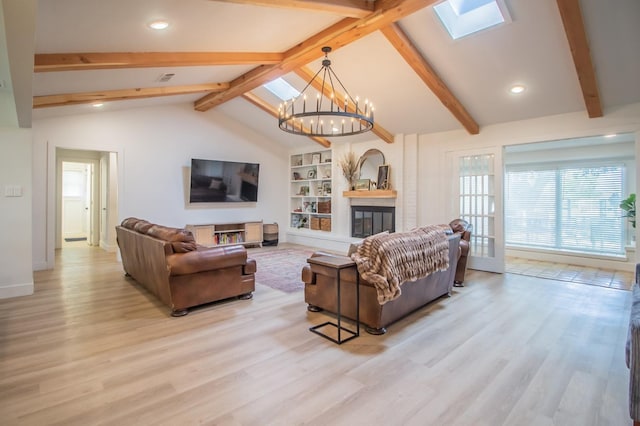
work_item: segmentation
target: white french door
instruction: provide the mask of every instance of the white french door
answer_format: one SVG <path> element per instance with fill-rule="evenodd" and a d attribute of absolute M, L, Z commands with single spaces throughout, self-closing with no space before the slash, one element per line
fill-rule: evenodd
<path fill-rule="evenodd" d="M 499 273 L 504 273 L 503 199 L 503 177 L 502 148 L 495 147 L 468 151 L 457 151 L 448 153 L 451 163 L 453 188 L 454 214 L 472 224 L 473 228 L 471 235 L 470 250 L 468 260 L 468 268 Z"/>

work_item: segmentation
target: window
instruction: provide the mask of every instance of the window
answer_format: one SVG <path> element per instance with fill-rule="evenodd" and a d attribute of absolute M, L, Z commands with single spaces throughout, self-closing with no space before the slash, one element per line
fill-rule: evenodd
<path fill-rule="evenodd" d="M 506 8 L 501 0 L 447 0 L 438 4 L 433 7 L 434 11 L 445 27 L 450 35 L 454 40 L 511 20 L 510 19 Z"/>
<path fill-rule="evenodd" d="M 623 194 L 625 167 L 621 164 L 579 165 L 573 163 L 532 166 L 507 166 L 505 189 L 505 225 L 507 245 L 595 254 L 622 255 L 624 251 L 625 223 L 619 205 Z"/>
<path fill-rule="evenodd" d="M 297 97 L 301 93 L 282 78 L 278 78 L 263 85 L 267 89 L 283 101 L 292 99 Z"/>

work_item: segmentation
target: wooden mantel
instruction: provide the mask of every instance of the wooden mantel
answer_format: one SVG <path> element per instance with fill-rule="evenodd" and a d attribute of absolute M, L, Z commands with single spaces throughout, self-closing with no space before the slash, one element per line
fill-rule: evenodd
<path fill-rule="evenodd" d="M 343 191 L 343 196 L 350 198 L 397 198 L 397 190 L 371 190 L 369 191 Z"/>

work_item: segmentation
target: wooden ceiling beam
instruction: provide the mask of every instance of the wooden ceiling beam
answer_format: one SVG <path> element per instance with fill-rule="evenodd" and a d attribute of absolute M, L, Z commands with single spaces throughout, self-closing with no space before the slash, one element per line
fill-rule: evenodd
<path fill-rule="evenodd" d="M 585 29 L 581 10 L 579 0 L 557 0 L 558 7 L 570 48 L 589 118 L 603 117 L 603 113 L 597 80 L 591 57 L 589 45 Z"/>
<path fill-rule="evenodd" d="M 462 104 L 453 94 L 443 81 L 422 55 L 400 27 L 395 23 L 381 29 L 383 34 L 422 80 L 443 104 L 465 128 L 471 134 L 479 134 L 479 126 Z"/>
<path fill-rule="evenodd" d="M 243 98 L 264 111 L 276 118 L 279 118 L 278 110 L 269 103 L 257 96 L 251 92 L 248 92 L 242 95 Z M 313 136 L 308 137 L 321 145 L 326 148 L 331 148 L 331 142 L 325 138 Z M 305 127 L 305 131 L 309 131 L 311 130 Z"/>
<path fill-rule="evenodd" d="M 133 68 L 158 67 L 209 66 L 216 65 L 241 65 L 274 64 L 280 63 L 284 57 L 284 53 L 254 52 L 138 52 L 104 53 L 94 52 L 92 53 L 72 53 L 36 54 L 34 60 L 34 72 L 41 72 L 83 70 Z"/>
<path fill-rule="evenodd" d="M 346 18 L 302 42 L 285 52 L 283 61 L 276 65 L 262 65 L 233 80 L 229 89 L 220 93 L 209 94 L 196 101 L 194 106 L 197 111 L 205 111 L 252 90 L 270 81 L 305 65 L 323 55 L 321 47 L 328 46 L 335 50 L 363 37 L 438 1 L 436 0 L 376 0 L 374 12 L 361 19 Z"/>
<path fill-rule="evenodd" d="M 33 108 L 40 108 L 58 106 L 62 106 L 100 102 L 137 99 L 164 96 L 179 95 L 215 91 L 222 91 L 229 87 L 229 83 L 211 83 L 209 84 L 203 84 L 167 87 L 140 88 L 92 92 L 61 94 L 56 95 L 36 96 L 33 99 Z"/>
<path fill-rule="evenodd" d="M 316 79 L 314 79 L 315 73 L 307 67 L 302 67 L 295 70 L 296 74 L 306 81 L 312 81 L 311 85 L 318 91 L 322 91 L 327 98 L 331 98 L 332 93 L 330 88 L 328 86 L 322 87 L 322 83 Z M 372 132 L 382 139 L 384 141 L 388 143 L 393 143 L 394 139 L 393 135 L 376 122 L 374 122 L 374 126 Z M 345 102 L 344 95 L 339 93 L 334 94 L 339 105 L 344 105 Z M 355 112 L 355 106 L 349 103 L 346 109 L 350 112 Z"/>
<path fill-rule="evenodd" d="M 255 5 L 260 6 L 286 8 L 291 8 L 308 10 L 318 12 L 323 12 L 332 13 L 348 17 L 360 18 L 366 16 L 372 12 L 374 7 L 374 2 L 366 0 L 212 0 L 214 1 L 231 3 Z"/>

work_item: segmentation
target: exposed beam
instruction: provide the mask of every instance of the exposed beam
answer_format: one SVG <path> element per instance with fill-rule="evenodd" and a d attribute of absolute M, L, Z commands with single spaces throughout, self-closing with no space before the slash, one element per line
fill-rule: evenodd
<path fill-rule="evenodd" d="M 270 104 L 254 94 L 250 92 L 245 93 L 241 96 L 254 105 L 276 118 L 278 118 L 278 110 Z M 313 136 L 308 137 L 321 145 L 326 148 L 331 148 L 331 142 L 324 138 Z M 305 127 L 305 131 L 309 131 L 311 130 Z"/>
<path fill-rule="evenodd" d="M 394 47 L 441 102 L 448 109 L 470 134 L 479 134 L 479 126 L 438 75 L 398 25 L 395 23 L 381 29 L 381 31 Z"/>
<path fill-rule="evenodd" d="M 373 11 L 374 2 L 365 0 L 212 0 L 214 1 L 232 3 L 256 5 L 270 7 L 291 8 L 304 9 L 313 11 L 333 13 L 347 17 L 360 18 L 366 16 Z"/>
<path fill-rule="evenodd" d="M 307 64 L 323 55 L 321 50 L 322 46 L 328 46 L 335 50 L 363 37 L 421 9 L 437 1 L 438 0 L 376 0 L 375 5 L 375 11 L 362 19 L 346 18 L 320 32 L 285 52 L 283 61 L 276 65 L 262 65 L 233 80 L 229 89 L 220 93 L 207 95 L 195 102 L 195 110 L 205 111 L 254 89 L 261 85 Z"/>
<path fill-rule="evenodd" d="M 394 143 L 394 136 L 375 121 L 372 131 L 375 134 L 387 143 Z M 296 73 L 304 80 L 308 82 L 312 80 L 315 74 L 312 70 L 307 67 L 302 67 L 295 70 Z M 332 94 L 330 88 L 325 86 L 323 91 L 321 82 L 314 78 L 312 85 L 318 92 L 322 91 L 327 98 L 330 98 Z M 343 94 L 335 93 L 334 95 L 336 98 L 339 105 L 344 105 L 345 100 Z M 350 104 L 347 107 L 348 111 L 355 112 L 355 107 Z"/>
<path fill-rule="evenodd" d="M 282 61 L 284 57 L 283 53 L 255 52 L 138 52 L 104 53 L 96 52 L 92 53 L 73 53 L 35 54 L 34 72 L 85 70 L 129 68 L 160 67 L 208 66 L 215 65 L 241 65 L 276 64 Z"/>
<path fill-rule="evenodd" d="M 596 75 L 591 58 L 589 45 L 582 16 L 579 0 L 557 0 L 557 3 L 571 51 L 574 63 L 580 84 L 589 118 L 603 117 L 603 114 Z"/>
<path fill-rule="evenodd" d="M 224 90 L 229 87 L 228 83 L 212 83 L 205 84 L 165 87 L 141 88 L 128 89 L 94 92 L 74 93 L 54 95 L 36 96 L 33 99 L 33 108 L 37 108 L 72 105 L 99 102 L 136 99 L 163 96 L 177 95 Z"/>

